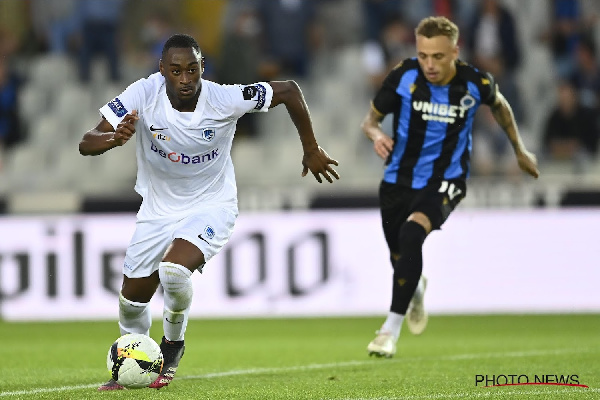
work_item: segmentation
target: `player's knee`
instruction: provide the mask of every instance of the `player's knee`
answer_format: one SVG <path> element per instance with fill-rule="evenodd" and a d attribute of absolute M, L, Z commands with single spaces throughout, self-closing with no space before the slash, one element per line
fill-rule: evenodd
<path fill-rule="evenodd" d="M 407 220 L 407 222 L 415 222 L 421 225 L 425 230 L 427 235 L 432 229 L 432 222 L 429 216 L 422 212 L 415 212 L 411 214 Z"/>
<path fill-rule="evenodd" d="M 193 294 L 191 277 L 192 273 L 190 270 L 181 265 L 168 262 L 161 262 L 159 265 L 159 275 L 161 283 L 165 293 L 165 297 L 168 297 L 168 307 L 174 311 L 179 311 L 187 308 L 191 304 L 192 294 Z"/>
<path fill-rule="evenodd" d="M 425 239 L 427 235 L 426 229 L 419 223 L 409 220 L 403 224 L 400 230 L 398 238 L 399 242 L 400 255 L 405 254 L 408 252 L 418 251 L 420 252 Z"/>

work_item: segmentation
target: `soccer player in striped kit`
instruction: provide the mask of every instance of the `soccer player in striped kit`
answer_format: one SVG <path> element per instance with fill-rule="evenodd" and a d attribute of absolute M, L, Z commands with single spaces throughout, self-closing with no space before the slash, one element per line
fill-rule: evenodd
<path fill-rule="evenodd" d="M 361 125 L 363 132 L 373 143 L 374 151 L 386 161 L 386 167 L 379 191 L 382 224 L 394 272 L 391 304 L 387 318 L 367 348 L 369 355 L 392 357 L 396 351 L 396 345 L 405 316 L 409 330 L 416 335 L 422 333 L 427 324 L 427 314 L 422 303 L 427 280 L 423 277 L 422 252 L 424 240 L 432 230 L 439 229 L 466 194 L 466 180 L 469 175 L 473 117 L 480 104 L 489 105 L 495 119 L 503 129 L 512 145 L 519 166 L 522 170 L 535 178 L 539 175 L 536 156 L 525 148 L 510 106 L 497 87 L 493 76 L 459 60 L 458 36 L 459 31 L 456 25 L 445 17 L 429 17 L 422 20 L 415 29 L 417 57 L 404 60 L 389 73 L 372 101 L 371 107 Z M 393 113 L 393 137 L 385 134 L 381 127 L 382 118 Z"/>

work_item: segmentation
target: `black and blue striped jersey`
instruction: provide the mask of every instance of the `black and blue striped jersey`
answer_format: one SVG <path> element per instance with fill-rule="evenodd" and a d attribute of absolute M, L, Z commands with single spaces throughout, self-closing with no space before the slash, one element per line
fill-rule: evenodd
<path fill-rule="evenodd" d="M 393 113 L 393 130 L 394 148 L 387 161 L 383 181 L 419 189 L 431 184 L 450 179 L 466 179 L 469 175 L 472 140 L 472 126 L 475 113 L 481 104 L 492 105 L 496 99 L 496 84 L 491 74 L 482 72 L 470 65 L 459 60 L 456 64 L 456 76 L 446 85 L 435 85 L 427 81 L 416 58 L 410 58 L 400 63 L 389 73 L 373 100 L 372 105 L 376 111 L 383 115 Z"/>

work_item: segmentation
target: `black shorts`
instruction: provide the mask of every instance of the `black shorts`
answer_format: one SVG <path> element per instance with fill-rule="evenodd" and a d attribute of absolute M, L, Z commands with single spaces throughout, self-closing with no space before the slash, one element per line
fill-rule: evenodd
<path fill-rule="evenodd" d="M 466 194 L 466 183 L 462 178 L 429 185 L 421 189 L 415 189 L 382 181 L 380 185 L 379 194 L 380 209 L 384 234 L 391 253 L 397 253 L 399 245 L 398 240 L 400 228 L 410 215 L 415 212 L 421 212 L 429 218 L 433 230 L 439 229 Z"/>

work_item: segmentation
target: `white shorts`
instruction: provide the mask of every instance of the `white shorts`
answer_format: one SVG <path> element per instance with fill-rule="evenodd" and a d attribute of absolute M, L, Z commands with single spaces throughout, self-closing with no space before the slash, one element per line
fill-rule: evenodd
<path fill-rule="evenodd" d="M 147 277 L 157 270 L 167 248 L 175 238 L 180 238 L 190 242 L 201 250 L 206 262 L 219 252 L 230 239 L 238 213 L 237 207 L 210 205 L 202 208 L 190 215 L 185 217 L 138 220 L 134 234 L 127 249 L 123 269 L 123 274 L 130 278 L 136 278 Z"/>

